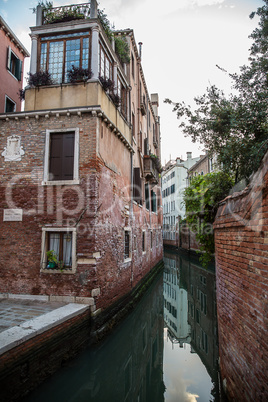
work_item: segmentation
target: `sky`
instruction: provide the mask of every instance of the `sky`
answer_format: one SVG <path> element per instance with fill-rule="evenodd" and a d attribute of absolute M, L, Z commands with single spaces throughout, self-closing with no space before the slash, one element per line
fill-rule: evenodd
<path fill-rule="evenodd" d="M 194 105 L 194 97 L 204 94 L 208 86 L 215 85 L 227 94 L 231 92 L 231 81 L 228 75 L 215 66 L 218 65 L 230 73 L 239 72 L 239 66 L 248 63 L 249 49 L 252 42 L 248 37 L 259 22 L 257 18 L 251 20 L 248 15 L 264 4 L 262 0 L 99 0 L 99 8 L 104 10 L 111 23 L 118 29 L 130 28 L 134 30 L 136 43 L 142 42 L 142 65 L 149 93 L 159 93 L 159 113 L 161 126 L 162 158 L 163 165 L 170 160 L 179 157 L 186 158 L 186 152 L 192 152 L 194 158 L 204 153 L 202 144 L 194 144 L 189 137 L 185 137 L 178 127 L 179 123 L 170 105 L 164 103 L 164 99 L 168 98 L 175 102 L 183 101 L 187 104 Z M 0 0 L 0 14 L 30 53 L 31 47 L 31 41 L 29 35 L 29 27 L 35 25 L 35 15 L 31 10 L 38 4 L 38 0 Z M 54 7 L 61 5 L 83 3 L 87 0 L 59 0 L 53 2 Z M 29 59 L 25 65 L 25 71 L 29 71 Z"/>

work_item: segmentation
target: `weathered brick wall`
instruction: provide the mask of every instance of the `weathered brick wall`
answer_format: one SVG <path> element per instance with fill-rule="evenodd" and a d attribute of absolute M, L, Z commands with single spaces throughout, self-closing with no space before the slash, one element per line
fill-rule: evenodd
<path fill-rule="evenodd" d="M 229 399 L 235 401 L 268 401 L 268 357 L 267 342 L 268 336 L 267 327 L 268 255 L 268 154 L 266 154 L 261 167 L 254 176 L 248 188 L 225 199 L 220 205 L 214 225 L 216 249 L 217 297 L 219 335 L 220 366 L 222 379 Z"/>
<path fill-rule="evenodd" d="M 25 153 L 19 162 L 7 161 L 0 155 L 0 171 L 2 179 L 0 189 L 0 267 L 1 271 L 0 291 L 18 294 L 33 294 L 96 297 L 96 308 L 105 308 L 132 289 L 147 272 L 162 259 L 161 216 L 150 213 L 143 207 L 134 206 L 133 215 L 131 211 L 131 166 L 130 151 L 106 125 L 102 131 L 103 120 L 95 114 L 85 113 L 81 114 L 40 116 L 34 114 L 27 119 L 22 116 L 18 119 L 2 120 L 0 128 L 0 150 L 7 146 L 7 137 L 15 134 L 21 136 L 21 145 Z M 79 127 L 79 185 L 42 185 L 44 164 L 45 139 L 46 129 L 66 129 Z M 76 273 L 60 272 L 40 272 L 41 261 L 45 259 L 41 254 L 42 228 L 47 227 L 75 227 L 77 232 L 76 252 L 77 258 Z M 3 222 L 3 215 L 6 208 L 23 208 L 23 222 Z M 131 261 L 124 261 L 124 228 L 131 228 Z M 149 246 L 152 230 L 152 247 L 146 247 L 146 253 L 142 253 L 142 227 L 146 232 L 146 241 Z M 134 250 L 134 236 L 136 236 L 136 246 Z"/>

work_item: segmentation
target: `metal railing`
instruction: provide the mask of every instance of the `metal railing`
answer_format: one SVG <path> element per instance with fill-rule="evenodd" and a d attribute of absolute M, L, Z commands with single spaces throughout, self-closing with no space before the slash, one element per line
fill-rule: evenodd
<path fill-rule="evenodd" d="M 90 4 L 88 3 L 84 3 L 80 4 L 77 4 L 57 7 L 45 8 L 43 10 L 43 24 L 48 24 L 52 23 L 68 21 L 78 19 L 83 19 L 90 18 Z"/>

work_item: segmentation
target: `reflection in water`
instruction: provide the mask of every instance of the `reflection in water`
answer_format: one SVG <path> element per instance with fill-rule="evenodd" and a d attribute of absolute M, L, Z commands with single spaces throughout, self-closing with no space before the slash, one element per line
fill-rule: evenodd
<path fill-rule="evenodd" d="M 215 276 L 213 271 L 202 269 L 197 261 L 172 252 L 165 252 L 165 273 L 157 279 L 132 313 L 112 333 L 105 341 L 84 351 L 81 355 L 33 392 L 25 401 L 36 402 L 48 401 L 81 402 L 85 401 L 104 402 L 200 402 L 217 401 L 217 354 L 216 329 L 215 288 Z"/>
<path fill-rule="evenodd" d="M 52 402 L 56 401 L 73 402 L 119 402 L 123 401 L 130 402 L 136 401 L 145 402 L 163 402 L 165 388 L 163 382 L 163 279 L 161 274 L 144 296 L 139 304 L 123 323 L 116 328 L 105 341 L 94 347 L 90 347 L 63 369 L 43 384 L 25 400 L 33 402 Z"/>
<path fill-rule="evenodd" d="M 164 350 L 164 382 L 167 389 L 165 396 L 166 401 L 176 401 L 176 396 L 180 395 L 181 401 L 219 401 L 217 363 L 218 355 L 217 332 L 216 301 L 216 283 L 213 265 L 207 269 L 202 268 L 196 258 L 186 256 L 166 250 L 164 259 L 165 264 L 163 290 L 164 296 L 164 315 L 166 344 Z M 175 379 L 173 374 L 176 369 Z"/>

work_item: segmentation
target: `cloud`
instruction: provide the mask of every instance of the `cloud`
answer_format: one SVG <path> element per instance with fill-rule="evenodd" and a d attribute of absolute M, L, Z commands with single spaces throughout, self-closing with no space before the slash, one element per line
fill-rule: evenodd
<path fill-rule="evenodd" d="M 222 4 L 225 0 L 192 0 L 191 2 L 193 6 L 209 6 Z"/>

